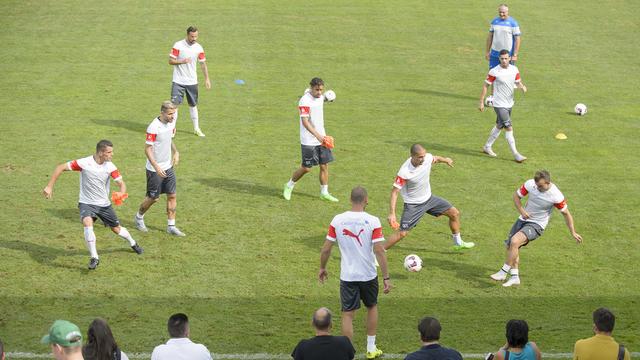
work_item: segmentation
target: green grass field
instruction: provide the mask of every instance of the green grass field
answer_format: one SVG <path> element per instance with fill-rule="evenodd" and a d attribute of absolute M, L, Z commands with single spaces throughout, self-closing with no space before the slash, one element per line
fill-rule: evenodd
<path fill-rule="evenodd" d="M 433 192 L 452 201 L 462 212 L 463 238 L 478 245 L 464 254 L 452 252 L 445 219 L 425 218 L 404 241 L 388 252 L 394 291 L 381 297 L 378 345 L 388 353 L 410 352 L 420 347 L 415 327 L 420 317 L 434 314 L 443 324 L 442 343 L 468 354 L 492 351 L 504 343 L 504 323 L 511 318 L 526 318 L 531 328 L 530 338 L 546 353 L 570 353 L 576 339 L 591 336 L 591 312 L 600 305 L 612 308 L 618 317 L 614 336 L 632 351 L 640 351 L 638 208 L 640 106 L 634 91 L 640 86 L 639 3 L 631 1 L 516 1 L 509 4 L 524 33 L 518 65 L 529 93 L 517 95 L 513 116 L 518 149 L 530 159 L 521 165 L 512 161 L 503 136 L 493 148 L 501 157 L 491 160 L 480 151 L 495 118 L 493 111 L 481 113 L 475 108 L 487 67 L 483 54 L 488 23 L 496 14 L 497 2 L 468 1 L 457 4 L 435 1 L 240 1 L 197 1 L 166 3 L 147 1 L 4 1 L 0 35 L 4 56 L 0 119 L 3 123 L 0 204 L 0 336 L 9 352 L 47 353 L 48 349 L 38 341 L 57 317 L 71 320 L 85 330 L 94 317 L 106 317 L 125 353 L 148 353 L 167 338 L 165 320 L 175 311 L 190 315 L 193 341 L 204 343 L 213 353 L 289 353 L 301 337 L 311 337 L 310 315 L 320 305 L 339 311 L 339 252 L 334 248 L 327 285 L 317 284 L 319 253 L 331 217 L 349 208 L 348 193 L 358 183 L 370 190 L 369 212 L 385 220 L 392 181 L 413 142 L 421 142 L 433 154 L 453 157 L 456 167 L 437 166 L 431 174 Z M 178 224 L 189 237 L 178 239 L 165 234 L 164 199 L 145 216 L 150 233 L 137 233 L 131 220 L 145 192 L 144 132 L 170 91 L 171 67 L 166 63 L 171 46 L 191 23 L 198 25 L 213 84 L 211 92 L 200 88 L 200 119 L 206 139 L 194 137 L 186 106 L 181 107 L 176 144 L 182 155 L 178 175 Z M 85 270 L 88 260 L 77 210 L 78 173 L 64 173 L 57 183 L 52 201 L 39 194 L 56 164 L 92 154 L 96 142 L 105 137 L 115 142 L 114 162 L 124 175 L 130 197 L 117 214 L 147 252 L 136 257 L 119 237 L 96 225 L 101 264 L 96 272 Z M 517 215 L 510 198 L 517 187 L 540 168 L 547 168 L 567 198 L 584 245 L 576 245 L 556 211 L 543 237 L 522 251 L 521 287 L 504 289 L 487 277 L 503 263 L 502 241 Z M 316 169 L 296 186 L 291 203 L 281 199 L 281 188 L 300 161 L 296 102 L 312 77 L 320 75 L 339 98 L 325 107 L 326 129 L 336 140 L 335 161 L 331 166 L 330 191 L 342 200 L 338 205 L 320 202 Z M 405 272 L 401 263 L 408 253 L 419 253 L 426 265 L 419 274 Z M 363 313 L 357 315 L 355 345 L 360 354 L 365 346 Z M 586 117 L 572 115 L 573 106 L 582 101 L 590 107 Z M 569 140 L 554 140 L 557 132 L 564 132 Z M 234 85 L 235 78 L 247 81 L 245 86 Z"/>

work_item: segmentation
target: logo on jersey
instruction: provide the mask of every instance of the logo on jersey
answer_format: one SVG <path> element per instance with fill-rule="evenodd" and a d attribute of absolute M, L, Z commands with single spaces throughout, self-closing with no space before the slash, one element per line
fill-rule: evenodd
<path fill-rule="evenodd" d="M 364 229 L 361 229 L 357 235 L 347 229 L 343 229 L 343 235 L 351 237 L 355 239 L 362 248 L 363 245 L 359 237 L 364 231 Z"/>

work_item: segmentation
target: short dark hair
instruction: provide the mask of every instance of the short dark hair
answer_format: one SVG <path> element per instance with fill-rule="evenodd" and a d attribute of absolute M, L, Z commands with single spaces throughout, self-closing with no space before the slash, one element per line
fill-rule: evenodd
<path fill-rule="evenodd" d="M 418 330 L 421 336 L 421 340 L 425 342 L 432 341 L 440 339 L 441 325 L 437 319 L 433 317 L 424 317 L 418 325 Z"/>
<path fill-rule="evenodd" d="M 542 179 L 546 180 L 547 182 L 551 182 L 551 180 L 550 173 L 546 170 L 540 170 L 536 172 L 534 176 L 534 181 L 537 182 L 541 180 Z"/>
<path fill-rule="evenodd" d="M 597 308 L 593 313 L 593 320 L 594 324 L 599 331 L 604 332 L 612 332 L 614 328 L 615 324 L 615 316 L 609 309 L 605 308 Z"/>
<path fill-rule="evenodd" d="M 364 203 L 368 195 L 367 191 L 364 187 L 360 186 L 357 186 L 352 189 L 351 196 L 350 198 L 353 203 L 360 204 Z"/>
<path fill-rule="evenodd" d="M 315 77 L 310 81 L 309 85 L 311 86 L 311 88 L 321 85 L 324 85 L 324 81 L 321 78 Z"/>
<path fill-rule="evenodd" d="M 187 34 L 194 32 L 197 32 L 198 30 L 199 29 L 195 26 L 189 26 L 186 31 Z"/>
<path fill-rule="evenodd" d="M 529 332 L 527 321 L 523 320 L 512 319 L 507 322 L 506 327 L 506 336 L 509 347 L 518 347 L 516 348 L 524 347 L 528 342 L 528 330 Z"/>
<path fill-rule="evenodd" d="M 105 150 L 108 147 L 113 147 L 113 143 L 111 141 L 104 139 L 98 142 L 96 146 L 96 152 L 100 152 Z"/>
<path fill-rule="evenodd" d="M 312 318 L 312 324 L 316 329 L 326 331 L 331 327 L 332 321 L 332 315 L 331 311 L 327 308 L 323 307 L 315 311 Z M 318 314 L 322 309 L 326 312 L 323 317 L 318 315 Z"/>
<path fill-rule="evenodd" d="M 412 145 L 410 150 L 411 154 L 411 155 L 415 155 L 419 153 L 418 152 L 425 149 L 421 144 L 416 143 Z"/>
<path fill-rule="evenodd" d="M 169 333 L 172 338 L 179 338 L 186 337 L 189 324 L 187 315 L 182 313 L 178 313 L 171 316 L 168 321 L 167 325 Z"/>
<path fill-rule="evenodd" d="M 504 54 L 510 55 L 510 54 L 509 50 L 503 49 L 499 52 L 499 55 L 506 55 Z"/>

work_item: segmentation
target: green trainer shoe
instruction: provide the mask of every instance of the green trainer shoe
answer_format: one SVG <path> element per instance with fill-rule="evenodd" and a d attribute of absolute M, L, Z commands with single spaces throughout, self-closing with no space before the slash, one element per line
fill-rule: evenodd
<path fill-rule="evenodd" d="M 458 250 L 456 251 L 470 249 L 474 247 L 475 245 L 475 243 L 471 242 L 465 242 L 463 241 L 461 245 L 455 245 L 453 246 L 453 250 Z"/>
<path fill-rule="evenodd" d="M 375 351 L 369 352 L 369 350 L 366 354 L 366 359 L 374 359 L 379 357 L 383 355 L 383 351 L 377 348 L 376 347 Z"/>
<path fill-rule="evenodd" d="M 283 191 L 283 195 L 284 199 L 289 200 L 291 199 L 291 195 L 292 195 L 293 188 L 289 188 L 287 184 L 285 184 L 284 187 Z"/>

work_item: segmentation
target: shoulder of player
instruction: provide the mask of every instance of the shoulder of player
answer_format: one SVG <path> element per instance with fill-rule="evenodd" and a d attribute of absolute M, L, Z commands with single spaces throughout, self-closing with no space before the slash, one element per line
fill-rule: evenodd
<path fill-rule="evenodd" d="M 564 196 L 561 190 L 553 183 L 552 182 L 549 192 L 555 197 L 560 198 L 564 198 Z"/>
<path fill-rule="evenodd" d="M 512 17 L 510 17 L 506 20 L 514 27 L 518 27 L 519 25 L 516 19 Z"/>

